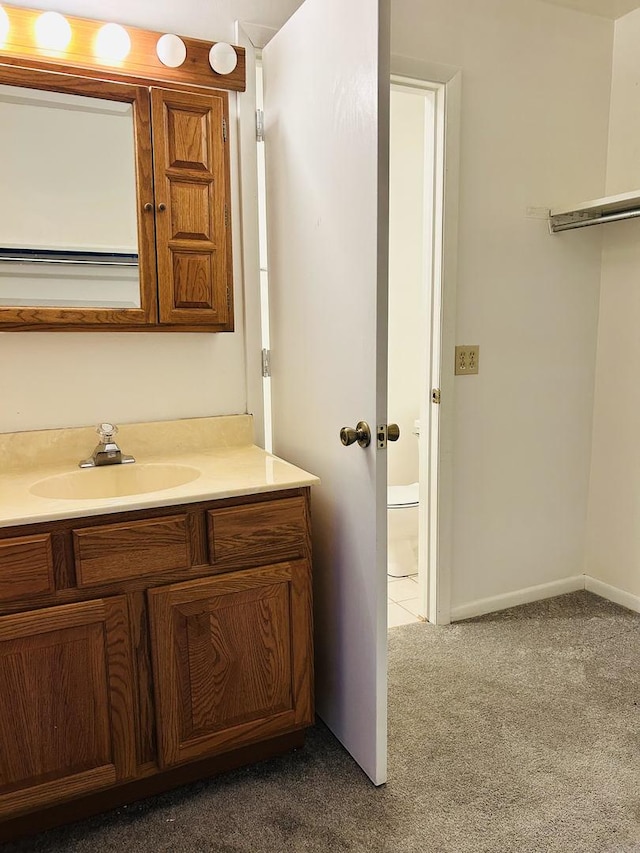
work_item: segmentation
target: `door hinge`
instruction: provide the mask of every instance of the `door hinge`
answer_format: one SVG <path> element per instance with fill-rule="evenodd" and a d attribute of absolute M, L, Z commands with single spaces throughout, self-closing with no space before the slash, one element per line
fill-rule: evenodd
<path fill-rule="evenodd" d="M 224 209 L 224 222 L 225 228 L 229 228 L 229 213 L 228 206 L 225 202 Z"/>
<path fill-rule="evenodd" d="M 222 120 L 222 130 L 223 140 L 226 144 L 228 137 L 227 122 L 225 117 L 223 117 Z"/>
<path fill-rule="evenodd" d="M 269 349 L 263 348 L 262 351 L 262 376 L 265 378 L 271 377 L 271 354 Z"/>
<path fill-rule="evenodd" d="M 226 291 L 227 310 L 230 311 L 231 307 L 231 291 L 229 286 L 227 286 Z"/>
<path fill-rule="evenodd" d="M 264 113 L 262 109 L 256 109 L 256 140 L 259 142 L 264 142 Z"/>
<path fill-rule="evenodd" d="M 441 393 L 439 388 L 433 388 L 431 398 L 433 403 L 438 404 L 440 404 L 441 400 Z"/>

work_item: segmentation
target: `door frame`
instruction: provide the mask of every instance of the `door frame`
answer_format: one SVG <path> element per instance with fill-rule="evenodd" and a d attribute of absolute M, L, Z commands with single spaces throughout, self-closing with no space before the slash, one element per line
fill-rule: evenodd
<path fill-rule="evenodd" d="M 420 406 L 421 421 L 419 475 L 420 488 L 419 545 L 419 612 L 434 624 L 449 624 L 451 620 L 451 577 L 453 557 L 452 525 L 453 493 L 454 362 L 458 239 L 458 208 L 460 141 L 461 74 L 460 68 L 430 63 L 408 57 L 391 55 L 391 84 L 432 91 L 435 95 L 433 202 L 432 224 L 424 238 L 430 244 L 432 261 L 424 284 L 432 298 L 427 301 L 425 321 L 431 330 L 423 375 L 427 378 Z M 440 389 L 440 404 L 432 402 L 432 389 Z"/>
<path fill-rule="evenodd" d="M 402 82 L 416 88 L 431 88 L 436 94 L 436 137 L 444 152 L 442 169 L 435 177 L 436 203 L 440 208 L 439 224 L 432 235 L 435 259 L 433 289 L 440 297 L 432 307 L 432 324 L 440 333 L 440 346 L 428 356 L 427 393 L 421 404 L 421 421 L 429 426 L 421 437 L 420 504 L 429 511 L 421 517 L 420 552 L 425 563 L 420 569 L 419 611 L 433 624 L 448 624 L 451 620 L 451 577 L 453 565 L 453 442 L 455 407 L 453 366 L 454 360 L 457 275 L 461 92 L 462 74 L 460 68 L 392 54 L 390 83 Z M 257 142 L 255 130 L 255 52 L 260 51 L 272 31 L 255 33 L 249 24 L 236 23 L 236 43 L 246 46 L 251 60 L 247 75 L 247 92 L 239 99 L 236 116 L 241 200 L 239 218 L 242 224 L 242 239 L 235 242 L 242 247 L 247 398 L 247 411 L 254 414 L 257 444 L 265 445 L 264 407 L 266 402 L 263 385 L 261 352 L 263 345 L 262 319 L 260 315 L 260 258 L 258 238 L 257 183 Z M 438 409 L 431 401 L 432 388 L 439 388 L 441 393 Z"/>

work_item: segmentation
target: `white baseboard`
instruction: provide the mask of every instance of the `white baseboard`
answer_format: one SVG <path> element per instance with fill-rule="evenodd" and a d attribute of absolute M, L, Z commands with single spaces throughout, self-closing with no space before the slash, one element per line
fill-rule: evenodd
<path fill-rule="evenodd" d="M 640 613 L 640 597 L 627 592 L 599 580 L 585 574 L 585 589 L 599 596 L 636 612 Z"/>
<path fill-rule="evenodd" d="M 634 611 L 640 613 L 640 597 L 627 592 L 585 574 L 543 584 L 488 598 L 480 599 L 451 609 L 451 621 L 453 622 L 474 617 L 584 589 L 605 599 Z"/>
<path fill-rule="evenodd" d="M 585 575 L 577 575 L 563 579 L 518 590 L 513 592 L 474 601 L 451 609 L 451 622 L 470 618 L 528 603 L 580 590 L 585 589 Z"/>

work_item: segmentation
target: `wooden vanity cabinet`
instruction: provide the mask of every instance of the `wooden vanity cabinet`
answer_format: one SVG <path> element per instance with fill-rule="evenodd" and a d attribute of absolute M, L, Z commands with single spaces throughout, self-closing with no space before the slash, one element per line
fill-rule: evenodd
<path fill-rule="evenodd" d="M 307 487 L 261 495 L 0 529 L 0 841 L 78 818 L 301 745 L 305 728 L 313 722 L 313 671 L 309 491 Z M 17 591 L 8 582 L 9 570 L 16 572 Z M 36 580 L 28 583 L 30 568 Z"/>

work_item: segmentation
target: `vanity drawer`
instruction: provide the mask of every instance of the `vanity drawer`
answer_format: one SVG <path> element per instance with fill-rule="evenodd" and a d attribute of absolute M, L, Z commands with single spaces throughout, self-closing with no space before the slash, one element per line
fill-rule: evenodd
<path fill-rule="evenodd" d="M 83 528 L 73 532 L 76 573 L 78 587 L 87 587 L 137 578 L 148 575 L 189 567 L 191 563 L 191 551 L 186 514 L 157 520 L 125 522 L 118 524 Z"/>
<path fill-rule="evenodd" d="M 305 498 L 295 497 L 208 511 L 208 531 L 210 562 L 215 566 L 241 564 L 246 567 L 305 557 L 308 546 L 308 530 Z"/>
<path fill-rule="evenodd" d="M 0 601 L 9 601 L 54 592 L 53 554 L 50 533 L 0 540 Z"/>

